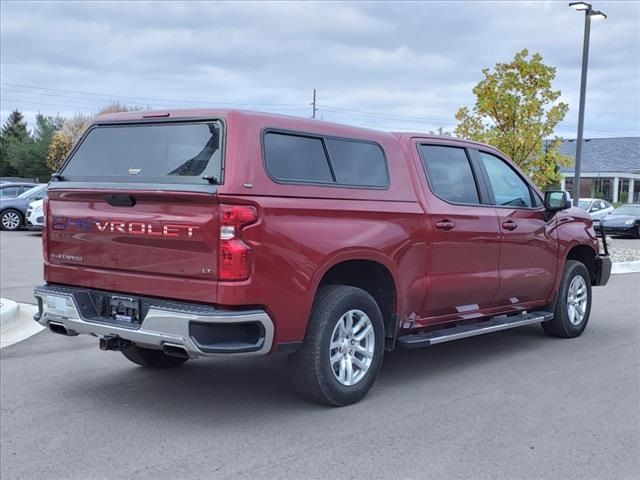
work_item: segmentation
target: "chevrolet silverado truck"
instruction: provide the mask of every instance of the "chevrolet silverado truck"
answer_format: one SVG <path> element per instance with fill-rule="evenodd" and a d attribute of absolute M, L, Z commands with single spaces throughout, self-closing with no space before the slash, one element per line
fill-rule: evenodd
<path fill-rule="evenodd" d="M 98 117 L 75 146 L 49 186 L 43 242 L 45 284 L 34 290 L 40 308 L 34 319 L 55 333 L 70 336 L 88 334 L 97 337 L 100 349 L 118 351 L 135 364 L 155 368 L 176 367 L 193 358 L 288 353 L 293 385 L 304 397 L 337 407 L 360 401 L 371 388 L 381 368 L 385 350 L 421 347 L 537 323 L 551 336 L 570 338 L 582 334 L 590 317 L 592 286 L 607 284 L 612 262 L 601 250 L 589 215 L 570 204 L 567 192 L 541 192 L 503 153 L 487 145 L 460 139 L 413 133 L 388 133 L 307 119 L 232 110 L 178 110 L 158 112 L 129 112 Z"/>

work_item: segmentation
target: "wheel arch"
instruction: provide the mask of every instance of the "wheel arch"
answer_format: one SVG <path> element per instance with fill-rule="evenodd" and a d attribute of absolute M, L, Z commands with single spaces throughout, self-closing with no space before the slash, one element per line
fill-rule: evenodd
<path fill-rule="evenodd" d="M 394 337 L 397 330 L 397 313 L 400 308 L 399 304 L 398 285 L 390 262 L 384 257 L 362 254 L 361 255 L 339 256 L 329 263 L 318 273 L 315 285 L 314 297 L 319 288 L 328 285 L 347 285 L 361 288 L 372 296 L 381 310 L 385 327 L 385 336 Z"/>
<path fill-rule="evenodd" d="M 578 261 L 585 265 L 589 273 L 592 285 L 596 281 L 597 273 L 597 263 L 596 261 L 597 253 L 591 246 L 583 244 L 578 244 L 571 247 L 568 251 L 565 258 L 565 265 L 567 260 L 573 260 Z"/>

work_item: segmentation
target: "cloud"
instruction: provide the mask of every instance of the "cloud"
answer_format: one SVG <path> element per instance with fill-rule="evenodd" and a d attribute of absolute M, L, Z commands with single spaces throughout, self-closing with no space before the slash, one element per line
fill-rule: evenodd
<path fill-rule="evenodd" d="M 129 2 L 3 2 L 1 7 L 2 120 L 13 107 L 27 111 L 31 120 L 35 111 L 68 115 L 78 110 L 95 111 L 112 99 L 149 107 L 206 106 L 234 106 L 309 116 L 312 88 L 318 88 L 319 115 L 328 120 L 394 130 L 427 130 L 456 124 L 453 116 L 460 106 L 473 104 L 472 86 L 481 79 L 481 69 L 509 59 L 522 47 L 542 54 L 546 63 L 558 67 L 556 85 L 572 108 L 557 132 L 573 137 L 577 118 L 583 17 L 562 2 L 314 2 Z M 640 135 L 640 2 L 601 2 L 610 19 L 593 24 L 585 128 L 588 136 Z"/>

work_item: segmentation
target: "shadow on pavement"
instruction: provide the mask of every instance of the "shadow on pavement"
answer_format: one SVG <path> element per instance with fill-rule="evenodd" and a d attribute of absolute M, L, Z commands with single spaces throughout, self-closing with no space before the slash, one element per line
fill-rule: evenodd
<path fill-rule="evenodd" d="M 166 423 L 205 422 L 215 424 L 230 422 L 244 423 L 258 421 L 265 415 L 286 415 L 296 411 L 333 410 L 302 400 L 293 389 L 288 376 L 288 359 L 284 354 L 260 358 L 216 359 L 199 359 L 172 370 L 151 370 L 133 365 L 116 352 L 87 351 L 92 356 L 110 356 L 102 370 L 79 378 L 70 373 L 67 385 L 60 385 L 60 394 L 70 398 L 58 401 L 72 401 L 77 407 L 86 401 L 101 410 L 112 410 L 124 404 L 130 412 L 140 412 Z M 424 349 L 410 350 L 397 350 L 386 354 L 382 372 L 368 398 L 379 399 L 395 389 L 428 382 L 440 377 L 459 374 L 467 368 L 476 368 L 480 365 L 496 362 L 509 362 L 511 357 L 522 355 L 525 351 L 540 348 L 549 340 L 538 327 L 525 327 L 516 331 L 469 339 Z"/>

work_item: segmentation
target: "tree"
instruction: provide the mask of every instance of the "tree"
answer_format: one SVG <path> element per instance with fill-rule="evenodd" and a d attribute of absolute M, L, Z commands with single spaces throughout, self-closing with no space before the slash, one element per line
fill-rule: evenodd
<path fill-rule="evenodd" d="M 79 113 L 64 121 L 62 128 L 53 135 L 47 154 L 47 164 L 52 171 L 57 171 L 76 141 L 81 137 L 90 124 L 92 117 L 85 114 Z"/>
<path fill-rule="evenodd" d="M 17 110 L 13 110 L 5 122 L 0 133 L 0 176 L 15 176 L 20 173 L 8 162 L 8 150 L 9 142 L 24 142 L 29 136 L 27 125 L 21 112 Z"/>
<path fill-rule="evenodd" d="M 48 148 L 54 134 L 62 127 L 63 119 L 58 116 L 54 117 L 38 114 L 36 117 L 36 125 L 31 135 L 24 139 L 9 138 L 6 151 L 8 163 L 22 176 L 36 178 L 42 181 L 47 180 L 51 176 L 51 171 L 47 165 L 46 161 Z"/>
<path fill-rule="evenodd" d="M 62 164 L 75 143 L 80 139 L 93 120 L 94 116 L 79 113 L 64 121 L 61 129 L 55 133 L 51 141 L 47 154 L 47 164 L 52 171 L 57 171 Z M 137 110 L 141 108 L 128 106 L 118 102 L 114 102 L 101 109 L 98 115 L 110 113 L 123 112 Z"/>
<path fill-rule="evenodd" d="M 553 135 L 554 129 L 564 118 L 568 110 L 568 104 L 558 101 L 562 92 L 552 89 L 552 82 L 555 78 L 556 69 L 542 63 L 542 56 L 536 53 L 529 57 L 529 52 L 525 49 L 517 53 L 511 63 L 497 63 L 492 72 L 487 68 L 482 70 L 484 77 L 472 90 L 477 100 L 472 110 L 466 107 L 461 107 L 455 115 L 459 123 L 455 131 L 457 136 L 487 143 L 503 151 L 532 178 L 535 183 L 542 188 L 557 181 L 561 178 L 559 166 L 570 166 L 571 158 L 560 154 L 557 148 L 563 139 Z"/>

